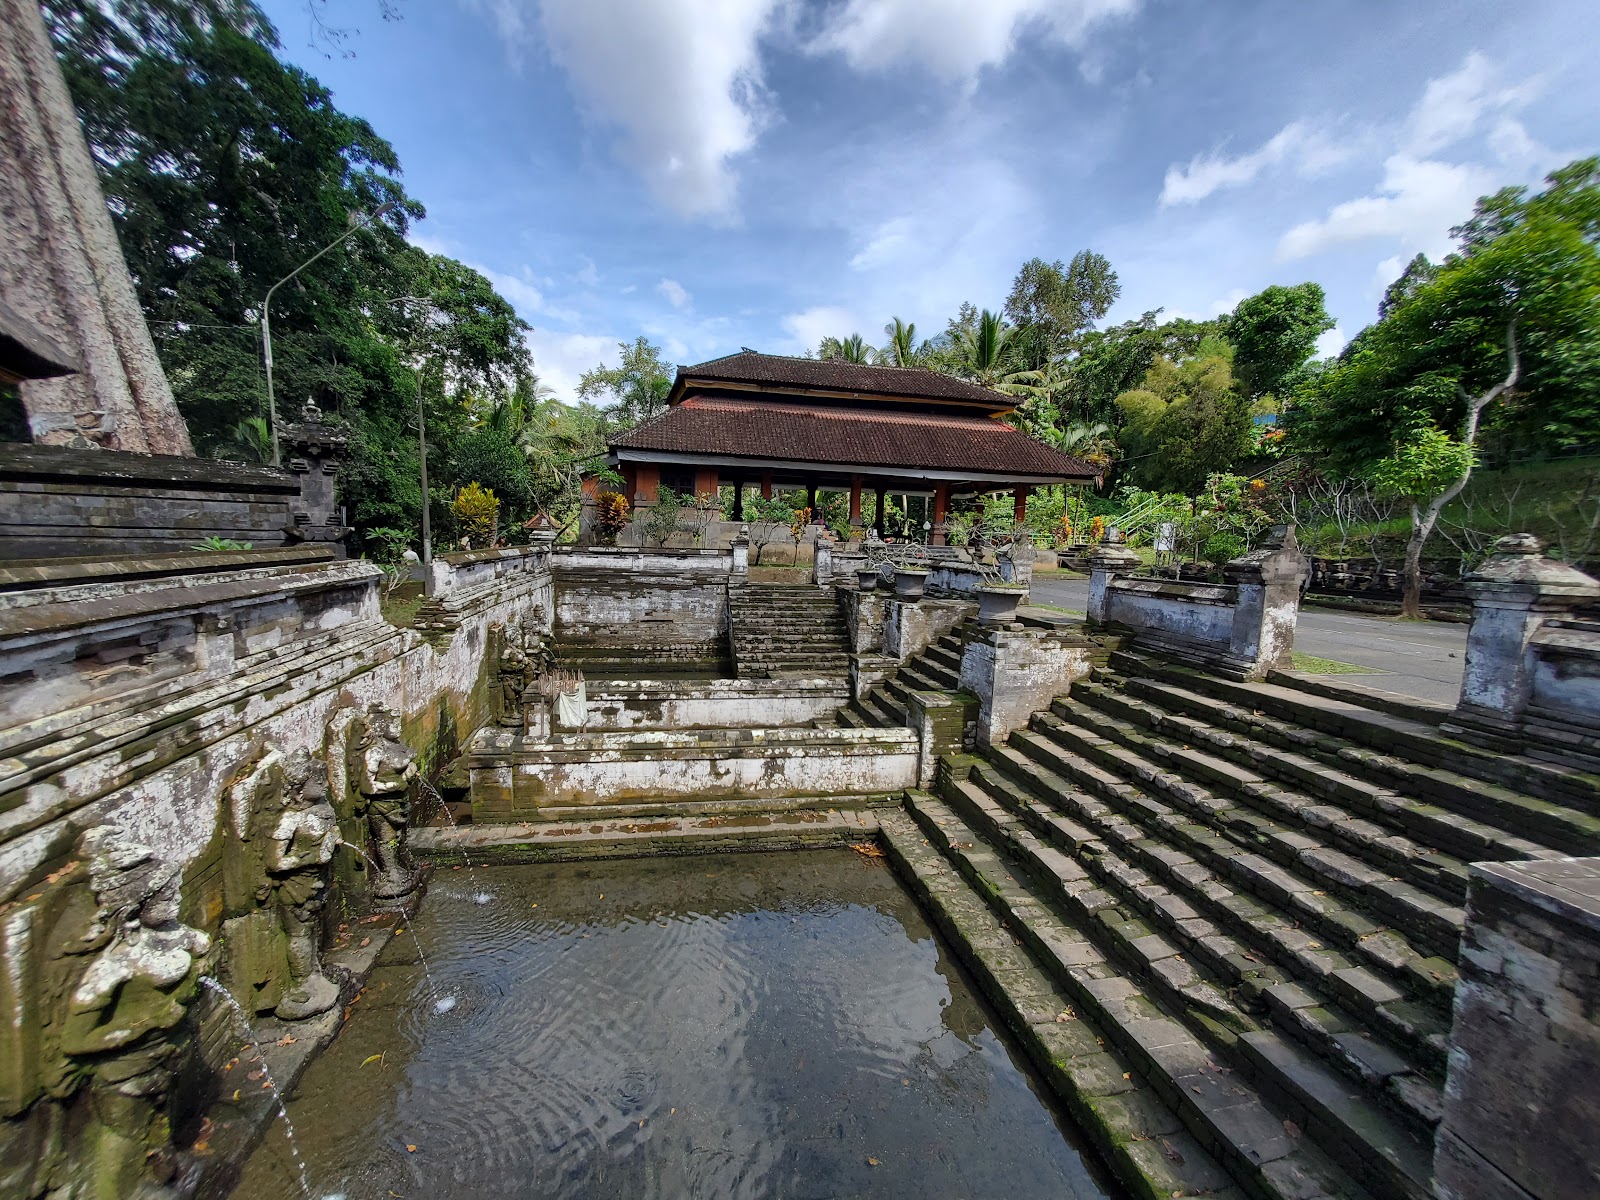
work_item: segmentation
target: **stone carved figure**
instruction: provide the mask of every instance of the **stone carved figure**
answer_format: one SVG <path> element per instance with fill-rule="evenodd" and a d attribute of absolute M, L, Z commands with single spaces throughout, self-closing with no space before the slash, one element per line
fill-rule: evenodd
<path fill-rule="evenodd" d="M 81 944 L 71 952 L 93 955 L 69 996 L 60 1042 L 62 1053 L 88 1077 L 89 1108 L 95 1128 L 85 1132 L 79 1146 L 94 1159 L 86 1174 L 119 1195 L 135 1194 L 154 1154 L 158 1157 L 171 1143 L 165 1108 L 181 1047 L 175 1033 L 197 991 L 201 960 L 210 949 L 209 937 L 179 921 L 179 870 L 115 827 L 103 826 L 88 830 L 81 842 L 97 912 Z"/>
<path fill-rule="evenodd" d="M 358 798 L 358 807 L 367 824 L 377 877 L 374 881 L 374 896 L 379 899 L 397 899 L 413 892 L 420 882 L 421 874 L 411 858 L 406 841 L 410 816 L 410 787 L 418 772 L 414 753 L 401 741 L 398 715 L 378 703 L 368 707 L 348 765 L 349 780 Z"/>
<path fill-rule="evenodd" d="M 275 1014 L 284 1020 L 298 1020 L 327 1011 L 339 1001 L 339 986 L 322 973 L 319 934 L 320 917 L 327 900 L 329 865 L 339 840 L 336 814 L 328 801 L 323 764 L 302 746 L 291 753 L 285 765 L 281 812 L 270 836 L 268 870 L 273 881 L 274 897 L 286 936 L 290 978 Z"/>
<path fill-rule="evenodd" d="M 525 723 L 524 698 L 529 682 L 529 659 L 522 643 L 523 639 L 521 627 L 500 628 L 500 645 L 498 671 L 500 698 L 499 724 L 521 729 Z"/>

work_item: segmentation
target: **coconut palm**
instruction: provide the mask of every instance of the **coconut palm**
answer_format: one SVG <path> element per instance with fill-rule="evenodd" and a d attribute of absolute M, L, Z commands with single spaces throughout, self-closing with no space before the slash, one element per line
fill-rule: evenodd
<path fill-rule="evenodd" d="M 919 345 L 916 340 L 916 324 L 905 322 L 896 316 L 883 329 L 889 341 L 875 353 L 876 364 L 900 367 L 918 367 L 926 365 L 929 355 L 929 344 L 925 341 Z"/>
<path fill-rule="evenodd" d="M 981 386 L 1010 395 L 1027 396 L 1035 394 L 1048 383 L 1041 372 L 1017 369 L 1010 348 L 1011 331 L 999 314 L 984 309 L 972 329 L 963 332 L 953 349 L 955 373 Z"/>
<path fill-rule="evenodd" d="M 860 333 L 854 333 L 844 338 L 824 337 L 819 349 L 819 359 L 830 360 L 869 365 L 875 352 L 865 342 Z"/>
<path fill-rule="evenodd" d="M 272 458 L 272 432 L 266 419 L 258 416 L 245 418 L 236 424 L 225 440 L 217 446 L 215 453 L 219 458 L 250 463 L 269 463 Z"/>

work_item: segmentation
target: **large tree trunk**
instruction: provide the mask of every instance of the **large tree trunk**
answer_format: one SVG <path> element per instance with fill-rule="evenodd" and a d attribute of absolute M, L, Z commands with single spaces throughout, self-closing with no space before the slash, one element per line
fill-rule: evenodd
<path fill-rule="evenodd" d="M 1421 601 L 1422 584 L 1421 553 L 1443 509 L 1460 494 L 1470 480 L 1474 464 L 1469 457 L 1467 467 L 1460 477 L 1424 507 L 1412 503 L 1412 529 L 1406 552 L 1403 578 L 1402 617 L 1419 618 L 1423 616 Z M 1463 443 L 1470 448 L 1475 446 L 1480 416 L 1488 405 L 1515 386 L 1520 374 L 1520 357 L 1515 336 L 1515 319 L 1507 328 L 1507 347 L 1510 366 L 1507 378 L 1475 399 L 1461 392 L 1467 403 L 1467 415 Z"/>

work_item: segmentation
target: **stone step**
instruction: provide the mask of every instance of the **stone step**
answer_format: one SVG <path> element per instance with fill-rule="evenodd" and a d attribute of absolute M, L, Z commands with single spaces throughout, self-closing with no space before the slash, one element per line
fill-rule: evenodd
<path fill-rule="evenodd" d="M 861 728 L 866 726 L 866 721 L 853 707 L 847 706 L 839 709 L 836 714 L 836 723 L 845 727 Z"/>
<path fill-rule="evenodd" d="M 918 897 L 930 917 L 986 992 L 1049 1088 L 1076 1119 L 1076 1123 L 1131 1197 L 1207 1196 L 1217 1200 L 1242 1200 L 1243 1195 L 1220 1165 L 1191 1134 L 1129 1056 L 1123 1055 L 1097 1025 L 1076 1011 L 1070 1000 L 940 853 L 906 812 L 882 812 L 879 829 L 890 861 Z"/>
<path fill-rule="evenodd" d="M 1123 690 L 1166 711 L 1239 738 L 1262 770 L 1272 772 L 1277 761 L 1295 782 L 1341 796 L 1342 801 L 1360 805 L 1364 794 L 1355 781 L 1367 781 L 1383 796 L 1369 804 L 1372 816 L 1416 835 L 1436 838 L 1439 845 L 1470 861 L 1539 857 L 1555 853 L 1577 856 L 1600 855 L 1600 819 L 1580 809 L 1534 797 L 1442 768 L 1418 765 L 1337 737 L 1216 700 L 1189 688 L 1141 677 L 1122 679 Z"/>
<path fill-rule="evenodd" d="M 1386 713 L 1349 701 L 1333 699 L 1281 684 L 1236 682 L 1121 650 L 1111 657 L 1110 666 L 1126 675 L 1154 678 L 1188 687 L 1217 699 L 1315 730 L 1330 733 L 1380 753 L 1400 755 L 1413 762 L 1511 788 L 1526 795 L 1574 806 L 1591 815 L 1600 815 L 1600 777 L 1541 763 L 1523 756 L 1494 752 L 1448 737 L 1431 724 Z"/>
<path fill-rule="evenodd" d="M 1393 1105 L 1424 1135 L 1438 1118 L 1439 1098 L 1436 1077 L 1442 1077 L 1445 1059 L 1442 1046 L 1408 1044 L 1408 1029 L 1389 1020 L 1370 992 L 1357 992 L 1353 1001 L 1322 982 L 1338 960 L 1301 958 L 1297 952 L 1317 944 L 1276 913 L 1260 913 L 1253 921 L 1216 898 L 1214 875 L 1210 891 L 1180 877 L 1167 886 L 1166 864 L 1152 860 L 1149 871 L 1123 847 L 1095 836 L 1090 827 L 1061 817 L 1009 777 L 986 763 L 975 765 L 968 782 L 948 781 L 940 792 L 990 837 L 1004 839 L 1006 851 L 1025 863 L 1034 874 L 1055 869 L 1051 862 L 1036 859 L 1017 834 L 1022 828 L 1071 855 L 1124 914 L 1134 914 L 1164 946 L 1171 946 L 1209 974 L 1213 983 L 1255 1020 L 1264 1017 L 1288 1036 L 1295 1037 L 1357 1081 L 1374 1089 L 1377 1102 Z M 1255 927 L 1263 919 L 1270 921 L 1284 944 L 1257 935 Z M 1151 966 L 1166 980 L 1183 973 L 1181 964 Z M 1140 933 L 1134 949 L 1147 947 Z"/>
<path fill-rule="evenodd" d="M 1402 991 L 1431 998 L 1434 1009 L 1405 1014 L 1419 1029 L 1418 1041 L 1448 1024 L 1447 1015 L 1455 981 L 1454 962 L 1427 949 L 1414 946 L 1410 936 L 1333 895 L 1317 881 L 1305 880 L 1285 871 L 1182 809 L 1072 752 L 1041 730 L 1014 733 L 1010 746 L 1045 776 L 1021 770 L 1011 756 L 996 754 L 995 761 L 1028 786 L 1036 777 L 1045 778 L 1052 804 L 1080 803 L 1079 796 L 1106 810 L 1102 831 L 1126 849 L 1144 839 L 1152 843 L 1147 853 L 1165 863 L 1170 876 L 1187 878 L 1204 888 L 1208 874 L 1215 874 L 1222 883 L 1207 889 L 1245 921 L 1258 921 L 1268 911 L 1279 910 L 1316 936 L 1300 939 L 1267 925 L 1261 931 L 1281 944 L 1288 943 L 1324 977 L 1344 968 L 1341 950 L 1369 969 L 1403 982 Z M 1071 790 L 1058 793 L 1052 784 L 1055 777 L 1067 781 Z"/>
<path fill-rule="evenodd" d="M 1106 737 L 1053 713 L 1034 714 L 1030 727 L 1061 748 L 1115 773 L 1125 782 L 1138 781 L 1141 792 L 1158 796 L 1193 820 L 1218 827 L 1207 833 L 1231 845 L 1239 863 L 1257 877 L 1253 890 L 1272 900 L 1329 891 L 1377 912 L 1406 931 L 1411 940 L 1427 946 L 1432 953 L 1454 960 L 1464 919 L 1462 907 L 1428 893 L 1406 880 L 1332 847 L 1308 829 L 1292 828 L 1185 779 Z"/>
<path fill-rule="evenodd" d="M 898 703 L 879 689 L 875 688 L 865 697 L 857 702 L 858 708 L 867 719 L 868 724 L 880 728 L 905 727 L 908 723 L 906 712 Z"/>
<path fill-rule="evenodd" d="M 1365 809 L 1374 809 L 1381 795 L 1362 782 L 1326 770 L 1321 790 L 1334 793 L 1317 799 L 1279 785 L 1274 779 L 1256 770 L 1256 759 L 1233 744 L 1217 745 L 1204 725 L 1191 721 L 1177 730 L 1181 745 L 1149 727 L 1147 711 L 1117 690 L 1093 683 L 1073 688 L 1072 697 L 1051 707 L 1059 716 L 1098 733 L 1193 780 L 1223 790 L 1251 808 L 1290 827 L 1308 830 L 1382 870 L 1404 875 L 1428 891 L 1455 904 L 1465 901 L 1468 868 L 1457 857 L 1356 814 L 1355 801 L 1365 799 Z M 1293 774 L 1291 754 L 1263 755 L 1259 765 L 1270 769 L 1273 776 L 1307 784 L 1315 773 Z"/>
<path fill-rule="evenodd" d="M 918 690 L 949 691 L 959 690 L 959 673 L 950 670 L 924 657 L 912 660 L 899 676 L 905 679 Z"/>
<path fill-rule="evenodd" d="M 1108 957 L 1097 941 L 1127 949 L 1133 932 L 1097 915 L 1064 920 L 1053 911 L 1076 900 L 1081 912 L 1115 912 L 1109 898 L 1070 857 L 1035 841 L 1035 853 L 1055 866 L 1058 888 L 1049 891 L 1014 868 L 949 806 L 922 793 L 911 793 L 908 807 L 923 832 L 1024 944 L 1073 1004 L 1068 1016 L 1091 1021 L 1116 1051 L 1126 1054 L 1212 1155 L 1253 1192 L 1267 1197 L 1338 1197 L 1364 1194 L 1363 1188 L 1306 1133 L 1319 1129 L 1325 1114 L 1273 1104 L 1229 1060 L 1222 1047 L 1241 1036 L 1216 1017 L 1220 1010 L 1183 960 L 1168 964 L 1176 980 L 1144 986 Z M 1383 1193 L 1424 1200 L 1429 1161 L 1416 1141 L 1395 1138 L 1376 1153 L 1352 1157 L 1353 1165 L 1383 1185 Z M 1178 956 L 1170 948 L 1146 942 L 1147 951 L 1164 963 Z M 1175 1006 L 1168 996 L 1179 990 L 1199 1009 Z M 1209 1029 L 1215 1023 L 1218 1032 L 1203 1037 L 1194 1028 Z M 1188 1021 L 1172 1015 L 1173 1006 L 1188 1014 Z"/>
<path fill-rule="evenodd" d="M 921 657 L 929 664 L 942 669 L 954 678 L 959 676 L 961 657 L 960 649 L 946 647 L 942 642 L 929 647 Z"/>

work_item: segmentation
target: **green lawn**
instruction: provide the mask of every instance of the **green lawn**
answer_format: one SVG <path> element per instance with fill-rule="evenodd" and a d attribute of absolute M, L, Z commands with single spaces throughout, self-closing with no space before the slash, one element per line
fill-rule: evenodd
<path fill-rule="evenodd" d="M 1328 675 L 1347 674 L 1381 673 L 1372 668 L 1306 654 L 1299 651 L 1292 651 L 1292 661 L 1293 669 L 1304 673 Z"/>

